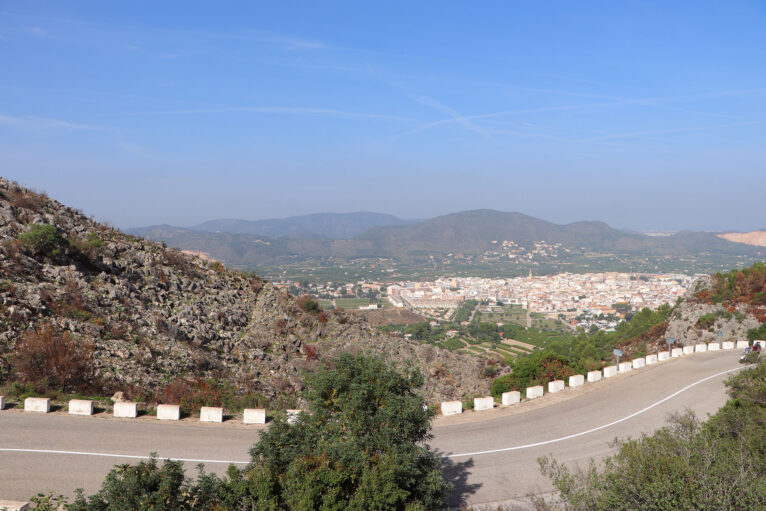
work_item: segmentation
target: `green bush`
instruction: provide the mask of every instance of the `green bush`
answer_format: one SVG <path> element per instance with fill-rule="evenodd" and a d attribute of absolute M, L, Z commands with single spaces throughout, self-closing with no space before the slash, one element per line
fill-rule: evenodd
<path fill-rule="evenodd" d="M 720 309 L 713 312 L 700 316 L 697 322 L 697 326 L 703 329 L 712 327 L 719 318 L 721 319 L 728 320 L 732 318 L 733 314 L 726 310 Z"/>
<path fill-rule="evenodd" d="M 21 233 L 18 237 L 22 244 L 35 255 L 53 259 L 62 254 L 68 246 L 67 240 L 63 238 L 56 228 L 56 227 L 50 224 L 36 224 L 31 226 L 27 232 Z"/>
<path fill-rule="evenodd" d="M 766 323 L 762 323 L 758 328 L 748 330 L 747 335 L 748 340 L 762 340 L 766 339 Z"/>
<path fill-rule="evenodd" d="M 223 489 L 222 481 L 213 475 L 206 475 L 201 467 L 197 482 L 193 483 L 185 477 L 182 462 L 166 460 L 160 468 L 153 454 L 151 459 L 132 466 L 127 464 L 115 466 L 106 477 L 99 492 L 87 498 L 79 491 L 75 502 L 66 506 L 67 511 L 130 511 L 135 510 L 152 511 L 201 510 L 224 509 L 218 506 L 217 499 Z"/>
<path fill-rule="evenodd" d="M 528 386 L 543 385 L 550 381 L 557 380 L 565 380 L 570 376 L 585 372 L 581 364 L 552 352 L 539 350 L 534 352 L 530 356 L 521 358 L 511 364 L 511 373 L 495 379 L 491 387 L 491 395 L 499 399 L 502 393 L 513 390 L 524 391 Z"/>
<path fill-rule="evenodd" d="M 319 313 L 321 309 L 319 303 L 311 298 L 307 295 L 303 295 L 297 299 L 297 305 L 303 310 L 307 312 Z"/>

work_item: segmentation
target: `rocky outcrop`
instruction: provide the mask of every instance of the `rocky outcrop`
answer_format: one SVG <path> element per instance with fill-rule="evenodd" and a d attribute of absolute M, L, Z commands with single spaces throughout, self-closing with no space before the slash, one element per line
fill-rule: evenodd
<path fill-rule="evenodd" d="M 301 389 L 303 372 L 342 351 L 365 351 L 379 354 L 401 366 L 410 364 L 421 369 L 427 377 L 424 392 L 430 401 L 459 398 L 464 395 L 487 393 L 491 382 L 479 359 L 385 335 L 371 327 L 363 318 L 341 312 L 316 313 L 302 310 L 295 299 L 253 275 L 229 271 L 216 262 L 180 252 L 102 225 L 51 199 L 0 178 L 0 322 L 0 381 L 16 379 L 13 363 L 18 339 L 27 331 L 49 325 L 89 348 L 93 375 L 107 395 L 119 390 L 128 393 L 157 391 L 174 378 L 192 376 L 225 380 L 241 391 L 256 391 L 271 397 Z"/>
<path fill-rule="evenodd" d="M 676 308 L 671 317 L 665 333 L 666 337 L 674 338 L 680 346 L 691 345 L 698 343 L 732 339 L 739 340 L 746 339 L 748 330 L 759 327 L 760 322 L 756 317 L 752 306 L 745 304 L 738 304 L 725 307 L 723 305 L 706 303 L 697 298 L 698 292 L 710 289 L 712 285 L 710 276 L 705 276 L 696 280 L 687 293 L 683 302 Z M 718 331 L 722 334 L 719 338 Z"/>

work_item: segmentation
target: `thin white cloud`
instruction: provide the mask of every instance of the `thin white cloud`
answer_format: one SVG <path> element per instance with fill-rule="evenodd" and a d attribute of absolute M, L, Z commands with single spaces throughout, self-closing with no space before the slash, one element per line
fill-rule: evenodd
<path fill-rule="evenodd" d="M 311 40 L 285 36 L 261 36 L 256 38 L 261 42 L 273 45 L 287 51 L 306 50 L 315 50 L 327 48 L 327 45 L 323 42 L 319 40 Z"/>
<path fill-rule="evenodd" d="M 676 128 L 658 129 L 621 133 L 613 133 L 600 136 L 583 139 L 580 141 L 588 142 L 624 138 L 642 138 L 646 136 L 679 133 L 703 131 L 758 125 L 763 124 L 762 122 L 755 121 L 739 123 L 716 125 L 700 126 L 685 128 Z"/>
<path fill-rule="evenodd" d="M 637 105 L 698 115 L 703 115 L 738 120 L 733 117 L 699 111 L 673 106 L 667 103 L 687 102 L 724 97 L 736 96 L 766 92 L 766 88 L 757 88 L 753 89 L 736 89 L 684 95 L 655 97 L 651 98 L 626 98 L 608 95 L 537 89 L 538 91 L 606 100 L 603 102 L 553 107 L 547 107 L 501 111 L 482 114 L 462 116 L 458 119 L 454 116 L 444 119 L 423 124 L 405 132 L 393 136 L 390 140 L 395 140 L 446 124 L 499 117 L 522 115 L 532 113 L 540 113 L 593 108 L 621 105 Z M 675 130 L 647 130 L 615 135 L 606 134 L 604 138 L 642 137 L 648 135 L 676 132 Z M 500 132 L 479 128 L 487 133 L 491 132 L 496 133 Z M 753 123 L 746 122 L 738 125 L 748 125 Z"/>
<path fill-rule="evenodd" d="M 471 122 L 470 118 L 462 115 L 453 109 L 429 97 L 425 96 L 408 93 L 405 93 L 409 98 L 423 105 L 450 116 L 450 121 L 457 123 L 464 127 L 468 130 L 477 133 L 486 138 L 491 138 L 485 129 L 482 128 Z"/>
<path fill-rule="evenodd" d="M 174 110 L 138 112 L 117 112 L 106 114 L 112 116 L 159 116 L 211 114 L 246 113 L 259 113 L 293 115 L 349 119 L 412 122 L 412 120 L 404 117 L 382 114 L 351 112 L 333 109 L 306 107 L 261 107 L 235 106 L 234 107 L 212 108 L 205 108 Z"/>
<path fill-rule="evenodd" d="M 0 15 L 30 20 L 34 22 L 49 23 L 55 24 L 59 29 L 63 24 L 100 29 L 106 29 L 112 32 L 120 30 L 135 34 L 141 31 L 147 34 L 173 35 L 192 38 L 196 41 L 200 38 L 208 38 L 251 41 L 257 42 L 287 51 L 316 50 L 330 48 L 328 44 L 321 40 L 271 32 L 264 30 L 255 30 L 244 32 L 222 32 L 193 30 L 165 27 L 158 27 L 130 24 L 120 24 L 90 21 L 80 19 L 64 18 L 34 14 L 0 11 Z M 24 29 L 25 33 L 38 37 L 45 37 L 49 36 L 43 28 L 36 26 Z M 103 44 L 103 37 L 90 38 L 93 44 Z M 78 29 L 77 40 L 83 41 L 83 35 Z"/>
<path fill-rule="evenodd" d="M 29 116 L 9 116 L 0 112 L 0 124 L 3 124 L 20 129 L 33 130 L 39 130 L 58 129 L 72 131 L 105 131 L 110 129 L 108 128 L 72 122 L 64 120 L 52 118 Z"/>
<path fill-rule="evenodd" d="M 611 101 L 609 102 L 584 104 L 574 105 L 568 105 L 556 107 L 547 107 L 509 110 L 472 115 L 466 116 L 462 116 L 462 119 L 469 122 L 473 120 L 522 115 L 526 114 L 562 111 L 583 109 L 613 105 L 620 102 Z M 431 122 L 420 125 L 415 128 L 391 137 L 392 141 L 430 129 L 439 126 L 459 121 L 453 117 L 449 118 Z"/>

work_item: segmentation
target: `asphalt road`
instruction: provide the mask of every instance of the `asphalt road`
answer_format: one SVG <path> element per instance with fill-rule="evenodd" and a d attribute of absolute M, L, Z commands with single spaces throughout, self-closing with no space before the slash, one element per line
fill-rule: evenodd
<path fill-rule="evenodd" d="M 536 458 L 549 454 L 569 464 L 583 466 L 591 456 L 598 458 L 610 453 L 609 443 L 616 437 L 636 436 L 663 426 L 669 413 L 690 408 L 703 418 L 717 410 L 726 400 L 723 371 L 739 368 L 739 352 L 729 351 L 697 354 L 651 366 L 600 382 L 506 408 L 439 418 L 435 421 L 432 447 L 447 456 L 445 473 L 457 486 L 454 498 L 473 504 L 518 500 L 529 492 L 546 492 L 552 489 L 548 481 L 539 474 Z M 39 492 L 55 491 L 69 496 L 79 486 L 89 493 L 95 492 L 109 469 L 116 463 L 138 462 L 134 459 L 156 451 L 160 457 L 187 459 L 188 470 L 193 474 L 198 460 L 205 460 L 208 472 L 224 472 L 229 462 L 247 462 L 249 447 L 258 440 L 259 427 L 233 423 L 207 424 L 187 419 L 177 423 L 160 422 L 153 418 L 115 419 L 105 413 L 90 417 L 69 416 L 63 413 L 33 414 L 11 409 L 0 411 L 0 499 L 24 500 Z"/>

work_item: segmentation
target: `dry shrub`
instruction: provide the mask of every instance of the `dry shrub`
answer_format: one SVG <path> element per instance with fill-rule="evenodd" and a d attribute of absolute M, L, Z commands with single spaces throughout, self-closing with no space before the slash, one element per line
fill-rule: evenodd
<path fill-rule="evenodd" d="M 251 289 L 254 293 L 258 293 L 263 287 L 264 283 L 264 281 L 259 278 L 251 278 L 249 282 Z"/>
<path fill-rule="evenodd" d="M 296 299 L 296 303 L 298 307 L 302 310 L 306 312 L 318 313 L 320 310 L 319 304 L 317 301 L 313 300 L 311 296 L 307 294 L 305 294 Z"/>
<path fill-rule="evenodd" d="M 18 327 L 27 324 L 27 318 L 28 312 L 24 309 L 13 309 L 8 317 L 8 321 L 11 326 Z"/>
<path fill-rule="evenodd" d="M 157 403 L 179 404 L 185 413 L 196 413 L 203 406 L 221 406 L 232 411 L 248 407 L 265 407 L 266 401 L 262 395 L 254 392 L 239 393 L 232 384 L 221 381 L 207 380 L 200 378 L 175 378 L 153 397 Z"/>
<path fill-rule="evenodd" d="M 165 249 L 163 253 L 164 258 L 167 264 L 177 269 L 183 270 L 188 268 L 192 264 L 189 257 L 180 251 L 176 249 Z"/>
<path fill-rule="evenodd" d="M 104 249 L 104 243 L 100 236 L 95 231 L 83 236 L 76 236 L 70 239 L 70 243 L 74 248 L 76 252 L 91 260 L 97 259 Z"/>
<path fill-rule="evenodd" d="M 310 328 L 316 325 L 316 318 L 311 314 L 302 314 L 299 319 L 300 324 L 306 327 Z"/>
<path fill-rule="evenodd" d="M 432 366 L 430 370 L 431 376 L 437 380 L 447 375 L 449 372 L 444 364 L 439 361 Z"/>
<path fill-rule="evenodd" d="M 39 193 L 31 190 L 27 190 L 20 188 L 15 188 L 8 191 L 8 199 L 13 206 L 18 208 L 30 210 L 38 214 L 45 204 L 47 197 L 46 193 Z"/>
<path fill-rule="evenodd" d="M 15 297 L 17 290 L 16 286 L 10 281 L 0 281 L 0 292 L 5 293 L 9 297 Z"/>
<path fill-rule="evenodd" d="M 275 332 L 281 335 L 286 335 L 289 331 L 288 327 L 287 326 L 287 321 L 284 319 L 278 319 L 275 323 L 274 328 Z"/>
<path fill-rule="evenodd" d="M 75 280 L 71 278 L 67 278 L 65 283 L 64 292 L 64 299 L 73 307 L 81 310 L 85 310 L 85 299 L 79 286 Z"/>
<path fill-rule="evenodd" d="M 312 361 L 317 360 L 318 356 L 318 352 L 317 347 L 312 345 L 304 344 L 302 347 L 302 349 L 307 361 Z"/>
<path fill-rule="evenodd" d="M 72 339 L 69 332 L 58 332 L 52 325 L 45 323 L 37 329 L 28 329 L 17 342 L 13 364 L 15 370 L 22 383 L 30 383 L 67 391 L 80 391 L 93 388 L 93 383 L 89 377 L 90 372 L 89 363 L 94 349 L 91 343 L 79 343 Z"/>
<path fill-rule="evenodd" d="M 288 378 L 278 375 L 273 377 L 271 381 L 271 387 L 276 394 L 285 394 L 289 392 L 293 391 L 293 387 Z"/>
<path fill-rule="evenodd" d="M 83 322 L 91 320 L 93 315 L 87 305 L 82 292 L 74 279 L 68 278 L 65 283 L 64 292 L 61 300 L 56 301 L 52 301 L 52 296 L 50 304 L 56 314 Z"/>
<path fill-rule="evenodd" d="M 195 351 L 192 353 L 192 357 L 195 370 L 200 371 L 208 371 L 214 367 L 214 363 L 207 354 L 202 351 Z"/>
<path fill-rule="evenodd" d="M 17 239 L 6 239 L 2 241 L 2 250 L 6 255 L 10 263 L 9 267 L 7 267 L 8 273 L 14 273 L 22 268 L 21 264 L 24 257 L 22 243 Z"/>

